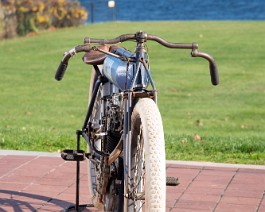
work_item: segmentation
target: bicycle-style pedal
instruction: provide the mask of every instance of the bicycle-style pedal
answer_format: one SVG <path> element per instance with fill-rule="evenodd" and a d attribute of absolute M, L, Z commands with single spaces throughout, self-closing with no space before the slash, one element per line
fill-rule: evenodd
<path fill-rule="evenodd" d="M 179 182 L 178 178 L 172 177 L 166 177 L 166 186 L 175 186 L 179 185 Z"/>
<path fill-rule="evenodd" d="M 86 159 L 85 154 L 86 153 L 82 150 L 72 150 L 66 149 L 64 150 L 63 150 L 61 154 L 61 158 L 67 161 L 82 161 Z"/>

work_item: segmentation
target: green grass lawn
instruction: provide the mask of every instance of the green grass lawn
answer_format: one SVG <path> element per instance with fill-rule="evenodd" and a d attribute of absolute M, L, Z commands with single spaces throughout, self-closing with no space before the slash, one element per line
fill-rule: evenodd
<path fill-rule="evenodd" d="M 0 149 L 7 149 L 47 151 L 57 151 L 67 148 L 75 148 L 75 130 L 81 128 L 87 105 L 87 97 L 89 85 L 90 67 L 81 62 L 82 55 L 77 56 L 71 60 L 65 78 L 60 82 L 54 81 L 54 74 L 64 51 L 82 43 L 84 36 L 110 38 L 126 33 L 134 33 L 141 30 L 158 35 L 171 42 L 198 42 L 200 50 L 211 54 L 215 59 L 219 67 L 220 85 L 216 86 L 211 86 L 207 60 L 192 58 L 189 50 L 176 50 L 168 49 L 151 42 L 147 42 L 153 75 L 158 91 L 158 101 L 163 120 L 166 142 L 167 159 L 178 160 L 189 160 L 257 164 L 265 164 L 265 58 L 264 54 L 265 46 L 265 22 L 228 22 L 196 21 L 184 22 L 129 22 L 97 24 L 42 33 L 34 37 L 19 38 L 0 42 Z M 125 47 L 134 50 L 134 43 L 127 43 Z"/>

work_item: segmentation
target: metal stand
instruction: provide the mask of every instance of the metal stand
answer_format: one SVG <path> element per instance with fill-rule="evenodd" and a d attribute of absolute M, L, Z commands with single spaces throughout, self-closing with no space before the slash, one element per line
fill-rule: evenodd
<path fill-rule="evenodd" d="M 79 209 L 83 209 L 87 207 L 94 207 L 94 205 L 92 204 L 84 204 L 80 205 L 79 203 L 79 199 L 80 191 L 79 193 L 80 175 L 80 161 L 82 161 L 86 159 L 85 152 L 82 150 L 80 150 L 80 138 L 82 134 L 82 131 L 78 130 L 76 131 L 77 139 L 77 146 L 76 150 L 63 150 L 62 154 L 61 155 L 62 159 L 66 160 L 67 161 L 76 161 L 76 201 L 75 205 L 71 206 L 70 206 L 65 210 L 67 211 L 74 210 L 78 212 L 81 210 Z"/>

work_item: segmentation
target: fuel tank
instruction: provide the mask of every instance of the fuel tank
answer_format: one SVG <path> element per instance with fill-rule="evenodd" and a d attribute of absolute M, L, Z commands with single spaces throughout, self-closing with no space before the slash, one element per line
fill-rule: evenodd
<path fill-rule="evenodd" d="M 133 81 L 136 70 L 136 64 L 131 62 L 129 64 L 127 61 L 123 61 L 118 58 L 110 56 L 109 56 L 104 60 L 103 67 L 103 75 L 107 77 L 113 84 L 117 86 L 120 90 L 124 91 L 125 90 L 130 89 Z M 145 87 L 146 84 L 147 86 L 147 77 L 146 72 L 143 67 L 141 67 L 136 82 L 136 87 Z M 120 48 L 115 51 L 115 54 L 126 57 L 134 57 L 133 53 L 129 51 L 122 48 Z"/>
<path fill-rule="evenodd" d="M 115 85 L 120 89 L 123 90 L 129 89 L 132 83 L 135 66 L 134 64 L 130 63 L 127 66 L 127 62 L 125 62 L 119 59 L 114 57 L 109 56 L 104 60 L 103 67 L 103 75 L 104 75 Z"/>

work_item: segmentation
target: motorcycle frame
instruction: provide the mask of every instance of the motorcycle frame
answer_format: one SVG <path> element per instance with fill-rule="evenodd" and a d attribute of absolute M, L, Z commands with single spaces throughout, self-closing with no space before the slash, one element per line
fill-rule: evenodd
<path fill-rule="evenodd" d="M 126 90 L 120 90 L 123 94 L 123 152 L 123 168 L 124 184 L 124 188 L 128 188 L 128 179 L 131 179 L 130 173 L 131 167 L 130 161 L 131 155 L 131 117 L 134 106 L 139 98 L 152 98 L 156 103 L 157 97 L 155 85 L 151 75 L 150 70 L 147 63 L 144 58 L 148 57 L 147 56 L 146 50 L 143 42 L 138 42 L 137 47 L 135 53 L 136 57 L 135 58 L 136 69 L 130 89 Z M 91 116 L 92 112 L 100 85 L 106 83 L 110 83 L 114 86 L 107 77 L 103 76 L 100 71 L 98 66 L 94 65 L 94 68 L 98 76 L 98 78 L 94 85 L 94 89 L 91 98 L 88 108 L 86 116 L 82 129 L 82 136 L 86 141 L 96 157 L 104 156 L 108 158 L 108 154 L 100 151 L 95 148 L 94 143 L 90 141 L 89 137 L 87 136 L 90 116 Z M 150 84 L 152 88 L 151 90 L 145 90 L 144 85 L 147 80 Z M 124 197 L 129 198 L 129 191 L 126 189 L 124 189 Z M 124 209 L 127 209 L 128 201 L 124 201 Z M 140 74 L 144 72 L 147 74 Z M 102 89 L 105 89 L 103 85 Z M 104 94 L 104 90 L 102 91 Z"/>

